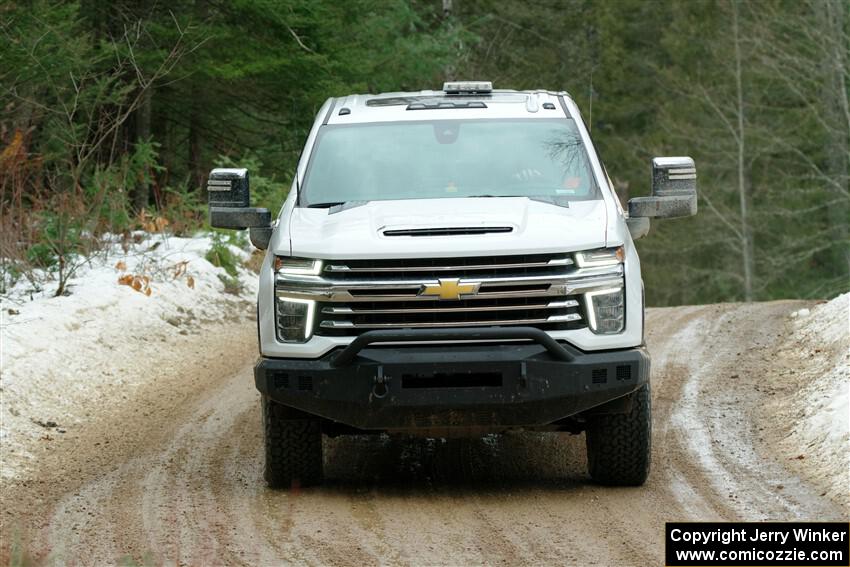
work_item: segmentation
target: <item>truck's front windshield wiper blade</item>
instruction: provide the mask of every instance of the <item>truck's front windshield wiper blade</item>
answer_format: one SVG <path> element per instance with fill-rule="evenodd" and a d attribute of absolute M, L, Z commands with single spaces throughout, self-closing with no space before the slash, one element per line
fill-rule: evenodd
<path fill-rule="evenodd" d="M 569 200 L 558 196 L 512 195 L 502 195 L 482 194 L 480 195 L 472 195 L 467 198 L 494 198 L 498 197 L 505 198 L 516 198 L 520 197 L 535 201 L 543 202 L 557 206 L 569 208 Z"/>
<path fill-rule="evenodd" d="M 309 204 L 306 208 L 321 208 L 328 209 L 328 214 L 331 215 L 350 209 L 368 204 L 368 200 L 356 200 L 351 201 L 329 202 Z"/>
<path fill-rule="evenodd" d="M 463 196 L 469 198 L 511 198 L 526 197 L 523 195 L 505 195 L 483 194 L 479 194 L 477 195 Z"/>
<path fill-rule="evenodd" d="M 529 196 L 528 199 L 535 201 L 546 203 L 561 207 L 569 208 L 569 200 L 570 199 L 556 196 Z"/>

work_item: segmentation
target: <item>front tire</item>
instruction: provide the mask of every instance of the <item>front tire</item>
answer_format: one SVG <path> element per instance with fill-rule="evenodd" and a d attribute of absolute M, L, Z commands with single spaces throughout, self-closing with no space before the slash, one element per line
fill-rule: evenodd
<path fill-rule="evenodd" d="M 629 413 L 621 414 L 592 416 L 588 418 L 586 429 L 586 442 L 589 474 L 593 480 L 601 484 L 620 486 L 639 486 L 645 484 L 650 468 L 651 440 L 651 402 L 650 387 L 648 383 L 631 394 L 631 407 Z"/>
<path fill-rule="evenodd" d="M 294 488 L 320 484 L 323 476 L 322 435 L 320 422 L 263 396 L 261 401 L 264 427 L 265 455 L 264 478 L 270 488 Z"/>

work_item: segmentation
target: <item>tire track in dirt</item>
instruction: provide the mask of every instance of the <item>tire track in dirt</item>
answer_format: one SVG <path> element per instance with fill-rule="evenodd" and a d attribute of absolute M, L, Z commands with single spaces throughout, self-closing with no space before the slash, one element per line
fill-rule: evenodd
<path fill-rule="evenodd" d="M 713 487 L 714 506 L 721 518 L 741 518 L 753 520 L 812 518 L 824 510 L 816 492 L 794 477 L 759 446 L 755 416 L 763 398 L 758 385 L 769 379 L 775 354 L 782 344 L 787 325 L 787 316 L 800 302 L 772 302 L 760 304 L 705 306 L 706 315 L 689 321 L 674 334 L 672 342 L 689 346 L 685 357 L 678 353 L 677 361 L 688 369 L 682 389 L 669 420 L 681 447 L 678 454 L 696 456 L 699 472 Z M 664 349 L 669 357 L 672 350 Z"/>

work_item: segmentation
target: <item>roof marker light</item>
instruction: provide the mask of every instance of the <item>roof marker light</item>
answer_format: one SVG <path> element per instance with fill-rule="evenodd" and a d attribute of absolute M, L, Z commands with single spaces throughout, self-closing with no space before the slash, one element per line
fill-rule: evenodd
<path fill-rule="evenodd" d="M 450 82 L 445 82 L 443 86 L 443 91 L 447 94 L 490 94 L 492 91 L 492 83 L 489 81 L 452 81 Z"/>

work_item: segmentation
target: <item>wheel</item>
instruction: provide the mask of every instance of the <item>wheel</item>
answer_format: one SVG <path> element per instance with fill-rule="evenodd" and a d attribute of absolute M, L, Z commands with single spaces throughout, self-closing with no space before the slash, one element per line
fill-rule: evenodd
<path fill-rule="evenodd" d="M 650 386 L 648 383 L 632 394 L 630 411 L 624 414 L 602 415 L 588 417 L 586 429 L 586 442 L 589 474 L 594 481 L 605 485 L 640 486 L 646 481 L 650 468 L 651 438 L 651 404 Z"/>
<path fill-rule="evenodd" d="M 323 462 L 322 455 L 322 441 L 321 422 L 263 396 L 261 401 L 264 427 L 265 457 L 264 477 L 269 487 L 276 488 L 302 487 L 321 483 Z"/>

